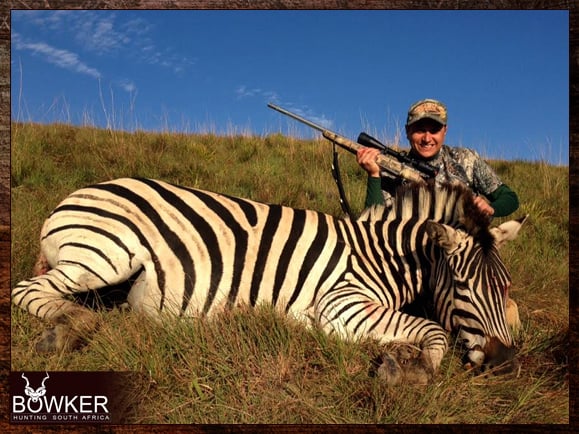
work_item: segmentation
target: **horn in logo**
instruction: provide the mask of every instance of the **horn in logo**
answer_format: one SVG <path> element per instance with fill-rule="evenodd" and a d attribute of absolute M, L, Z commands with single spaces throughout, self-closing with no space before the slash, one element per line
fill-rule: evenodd
<path fill-rule="evenodd" d="M 45 382 L 49 377 L 49 375 L 46 371 L 46 377 L 42 381 L 41 386 L 36 390 L 30 386 L 29 381 L 26 376 L 22 372 L 22 377 L 26 382 L 25 390 L 25 395 L 29 397 L 33 402 L 37 402 L 40 398 L 46 394 Z"/>

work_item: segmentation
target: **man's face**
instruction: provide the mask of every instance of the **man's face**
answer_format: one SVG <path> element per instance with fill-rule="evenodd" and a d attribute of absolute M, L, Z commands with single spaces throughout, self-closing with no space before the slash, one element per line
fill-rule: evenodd
<path fill-rule="evenodd" d="M 406 128 L 407 137 L 413 150 L 422 157 L 426 159 L 434 157 L 439 151 L 443 145 L 447 129 L 447 126 L 439 123 L 431 119 L 425 118 L 411 125 Z"/>

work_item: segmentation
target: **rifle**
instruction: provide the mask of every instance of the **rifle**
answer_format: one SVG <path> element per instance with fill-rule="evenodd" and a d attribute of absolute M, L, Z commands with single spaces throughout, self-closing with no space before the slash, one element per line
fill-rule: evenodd
<path fill-rule="evenodd" d="M 436 169 L 428 164 L 423 162 L 417 161 L 409 157 L 404 153 L 395 151 L 384 145 L 377 140 L 365 133 L 361 133 L 358 139 L 358 144 L 352 141 L 318 125 L 298 115 L 271 103 L 268 103 L 268 107 L 299 121 L 321 132 L 323 137 L 355 155 L 361 147 L 373 147 L 381 150 L 383 152 L 378 155 L 376 162 L 380 168 L 396 177 L 400 177 L 412 181 L 419 182 L 432 177 L 436 175 Z"/>
<path fill-rule="evenodd" d="M 358 138 L 358 143 L 352 141 L 345 137 L 339 135 L 279 106 L 269 103 L 268 107 L 303 123 L 321 132 L 323 137 L 332 142 L 334 149 L 334 159 L 332 167 L 332 173 L 339 189 L 340 199 L 344 212 L 351 216 L 350 209 L 344 193 L 338 167 L 337 153 L 335 149 L 335 144 L 350 152 L 356 154 L 359 149 L 363 147 L 370 147 L 377 148 L 383 152 L 377 156 L 376 161 L 379 167 L 393 176 L 416 182 L 422 182 L 427 179 L 436 176 L 437 170 L 433 167 L 426 163 L 415 160 L 410 157 L 405 153 L 395 151 L 379 142 L 379 141 L 365 133 L 361 133 Z"/>

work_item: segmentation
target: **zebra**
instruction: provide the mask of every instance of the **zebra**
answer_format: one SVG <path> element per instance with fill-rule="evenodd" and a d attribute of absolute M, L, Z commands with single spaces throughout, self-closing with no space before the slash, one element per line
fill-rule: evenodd
<path fill-rule="evenodd" d="M 428 380 L 438 370 L 448 346 L 448 332 L 456 330 L 465 345 L 467 366 L 481 368 L 514 363 L 515 344 L 505 318 L 505 307 L 511 278 L 497 251 L 502 244 L 515 238 L 527 216 L 490 228 L 489 219 L 476 209 L 471 191 L 459 185 L 409 184 L 401 187 L 391 208 L 376 205 L 364 211 L 358 219 L 341 218 L 315 211 L 263 203 L 146 178 L 122 178 L 89 186 L 72 193 L 57 206 L 41 228 L 40 274 L 17 284 L 12 291 L 12 303 L 56 325 L 46 330 L 36 345 L 38 352 L 73 350 L 98 327 L 97 313 L 70 300 L 70 296 L 133 280 L 126 299 L 133 310 L 155 317 L 164 312 L 179 316 L 209 316 L 234 306 L 268 303 L 277 310 L 344 339 L 375 338 L 381 343 L 404 342 L 421 349 L 418 360 L 408 365 L 398 353 L 387 362 L 393 366 L 387 380 L 403 373 L 405 364 L 427 373 Z M 432 320 L 404 312 L 404 308 L 420 297 L 427 297 L 434 311 Z"/>

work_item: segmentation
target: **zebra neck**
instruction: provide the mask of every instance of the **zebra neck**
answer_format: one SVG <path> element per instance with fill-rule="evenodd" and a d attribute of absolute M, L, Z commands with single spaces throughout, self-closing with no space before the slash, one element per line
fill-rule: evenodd
<path fill-rule="evenodd" d="M 350 222 L 342 226 L 342 234 L 343 240 L 350 248 L 351 254 L 356 256 L 360 262 L 370 264 L 380 275 L 403 274 L 406 283 L 405 287 L 409 290 L 407 296 L 412 299 L 423 290 L 424 286 L 428 284 L 428 279 L 424 276 L 430 276 L 432 264 L 435 259 L 434 253 L 435 247 L 426 234 L 425 221 L 409 220 L 364 221 Z"/>

